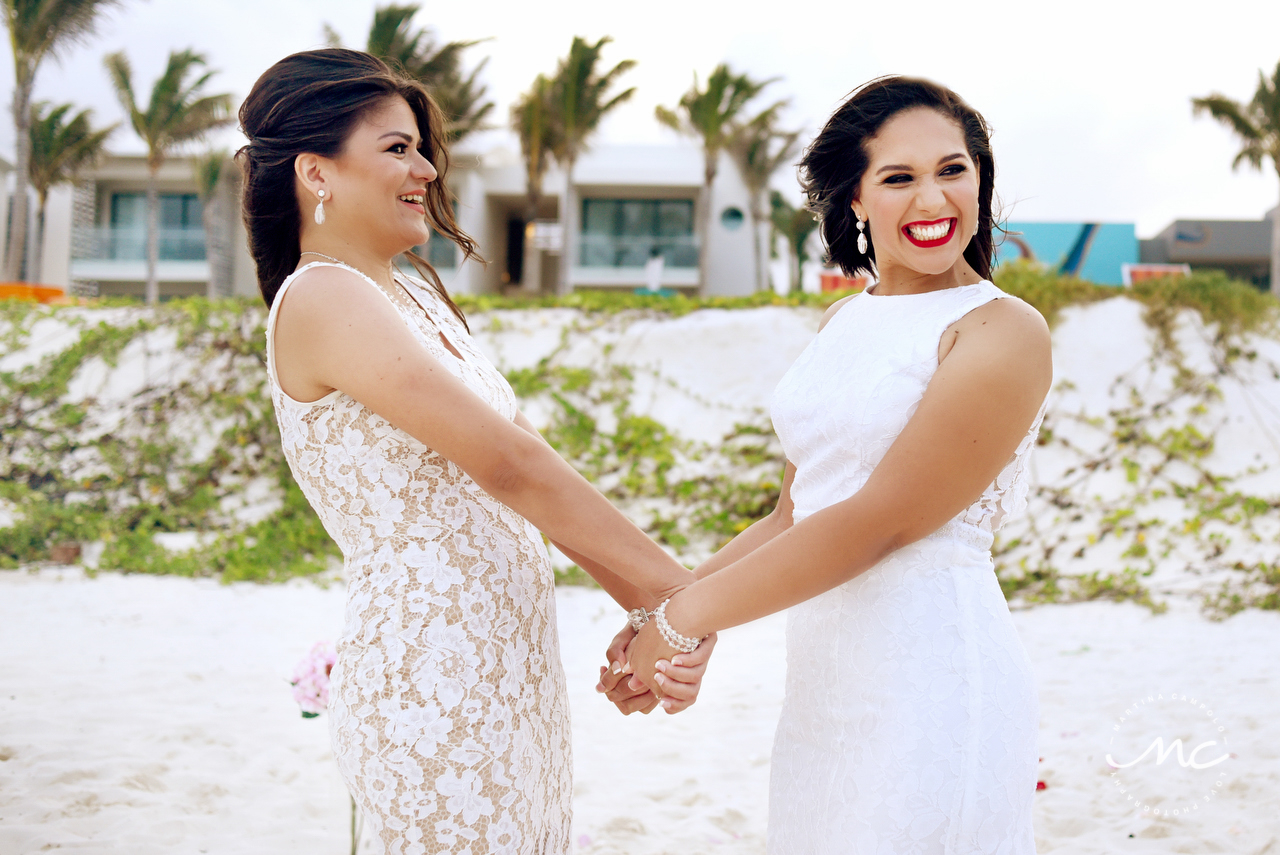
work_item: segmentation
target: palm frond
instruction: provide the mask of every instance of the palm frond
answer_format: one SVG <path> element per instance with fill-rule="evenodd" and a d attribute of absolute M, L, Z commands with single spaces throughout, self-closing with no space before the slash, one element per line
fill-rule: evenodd
<path fill-rule="evenodd" d="M 233 165 L 229 151 L 222 149 L 207 150 L 195 156 L 192 161 L 192 169 L 199 198 L 206 203 L 213 197 L 221 183 L 228 178 Z"/>
<path fill-rule="evenodd" d="M 233 122 L 233 99 L 229 93 L 205 95 L 203 91 L 216 72 L 207 69 L 204 56 L 190 49 L 171 52 L 165 69 L 152 87 L 145 111 L 135 106 L 131 111 L 134 129 L 148 146 L 148 163 L 153 169 L 159 167 L 176 147 L 202 138 L 209 132 Z M 122 52 L 107 58 L 108 68 L 123 104 L 126 91 L 130 101 L 134 98 L 127 59 Z"/>
<path fill-rule="evenodd" d="M 138 123 L 138 110 L 132 82 L 132 71 L 131 64 L 124 52 L 118 52 L 104 56 L 104 63 L 117 98 L 126 115 L 129 119 L 135 131 L 141 135 L 142 131 Z"/>
<path fill-rule="evenodd" d="M 724 147 L 745 109 L 775 78 L 757 81 L 744 74 L 734 73 L 727 64 L 722 63 L 713 70 L 703 87 L 695 73 L 693 85 L 681 97 L 674 109 L 662 107 L 656 114 L 661 122 L 686 135 L 700 137 L 709 161 Z"/>
<path fill-rule="evenodd" d="M 1232 163 L 1233 170 L 1245 163 L 1262 170 L 1265 159 L 1270 158 L 1275 169 L 1280 175 L 1280 62 L 1270 77 L 1264 72 L 1259 72 L 1258 86 L 1249 102 L 1241 103 L 1217 92 L 1205 97 L 1192 99 L 1193 114 L 1207 114 L 1232 130 L 1242 143 Z"/>
<path fill-rule="evenodd" d="M 417 4 L 392 4 L 375 9 L 365 50 L 427 87 L 449 120 L 446 136 L 454 143 L 471 133 L 484 127 L 484 121 L 495 108 L 494 102 L 486 99 L 487 87 L 480 82 L 479 75 L 488 59 L 481 60 L 470 73 L 464 71 L 463 52 L 484 40 L 464 40 L 439 43 L 432 29 L 413 25 L 420 8 Z"/>
<path fill-rule="evenodd" d="M 557 131 L 557 159 L 565 163 L 571 163 L 584 148 L 586 141 L 606 115 L 635 94 L 632 87 L 609 98 L 608 94 L 620 76 L 635 66 L 635 60 L 623 60 L 602 74 L 598 69 L 603 49 L 612 39 L 606 35 L 593 44 L 575 35 L 567 56 L 561 59 L 552 82 L 550 97 Z"/>
<path fill-rule="evenodd" d="M 72 104 L 51 105 L 44 101 L 32 106 L 30 131 L 31 151 L 28 172 L 32 186 L 43 200 L 52 186 L 72 180 L 84 168 L 96 161 L 102 154 L 106 140 L 118 126 L 114 124 L 98 130 L 92 126 L 92 109 L 83 109 L 67 120 L 68 113 L 74 108 Z"/>
<path fill-rule="evenodd" d="M 94 34 L 101 14 L 111 8 L 120 6 L 123 0 L 0 0 L 8 28 L 17 66 L 27 65 L 33 73 L 42 60 L 48 57 L 58 58 L 67 49 L 84 41 Z"/>
<path fill-rule="evenodd" d="M 336 48 L 342 47 L 342 40 L 340 35 L 332 25 L 326 22 L 322 24 L 322 39 L 327 47 Z"/>

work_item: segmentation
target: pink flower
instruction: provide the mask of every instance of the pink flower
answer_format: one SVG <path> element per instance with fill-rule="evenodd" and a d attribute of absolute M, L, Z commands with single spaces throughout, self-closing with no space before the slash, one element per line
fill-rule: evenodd
<path fill-rule="evenodd" d="M 293 694 L 294 700 L 300 705 L 303 718 L 312 718 L 317 716 L 327 708 L 329 697 L 329 683 L 331 670 L 336 660 L 336 654 L 332 645 L 326 642 L 317 642 L 309 653 L 296 667 L 291 683 L 294 687 Z"/>

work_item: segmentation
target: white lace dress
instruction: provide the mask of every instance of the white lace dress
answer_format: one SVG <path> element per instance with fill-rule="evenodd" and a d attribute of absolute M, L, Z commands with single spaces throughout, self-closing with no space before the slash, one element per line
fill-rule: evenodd
<path fill-rule="evenodd" d="M 786 692 L 772 759 L 768 848 L 770 855 L 1029 855 L 1034 852 L 1032 809 L 1037 770 L 1038 704 L 1031 670 L 994 572 L 990 549 L 993 533 L 1007 516 L 1025 509 L 1025 460 L 1045 411 L 1043 406 L 1012 460 L 979 500 L 932 535 L 895 552 L 848 583 L 793 608 L 789 613 Z M 985 282 L 918 295 L 882 296 L 864 292 L 845 303 L 776 387 L 771 407 L 774 426 L 796 471 L 791 493 L 798 521 L 857 492 L 914 413 L 936 368 L 940 336 L 955 320 L 991 300 L 1009 296 Z"/>
<path fill-rule="evenodd" d="M 541 534 L 522 517 L 487 494 L 458 467 L 345 394 L 336 391 L 310 404 L 295 401 L 283 393 L 274 370 L 273 334 L 277 313 L 297 275 L 316 264 L 308 264 L 283 282 L 267 320 L 268 374 L 285 454 L 297 482 L 343 554 L 349 580 L 343 626 L 331 679 L 329 712 L 332 744 L 342 776 L 387 854 L 440 853 L 558 855 L 568 852 L 572 786 L 568 704 L 556 630 L 553 574 Z M 508 383 L 474 346 L 464 328 L 429 290 L 404 277 L 392 303 L 421 345 L 505 418 L 515 418 L 517 402 Z M 451 354 L 440 338 L 444 335 L 463 359 Z"/>

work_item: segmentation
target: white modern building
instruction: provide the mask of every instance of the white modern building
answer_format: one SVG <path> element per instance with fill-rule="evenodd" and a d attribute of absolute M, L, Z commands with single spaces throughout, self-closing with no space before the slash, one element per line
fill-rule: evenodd
<path fill-rule="evenodd" d="M 487 264 L 461 263 L 451 243 L 434 239 L 422 249 L 452 292 L 535 294 L 555 292 L 561 264 L 568 263 L 571 289 L 634 289 L 646 286 L 646 262 L 661 256 L 661 287 L 688 293 L 730 296 L 752 293 L 757 278 L 748 195 L 734 164 L 724 155 L 708 199 L 704 189 L 702 151 L 696 144 L 682 141 L 673 145 L 637 146 L 602 145 L 584 154 L 576 165 L 571 197 L 564 172 L 553 168 L 546 177 L 536 218 L 528 222 L 523 162 L 517 150 L 498 148 L 482 154 L 457 152 L 450 177 L 460 227 L 476 239 Z M 42 280 L 74 293 L 142 296 L 145 277 L 145 158 L 139 155 L 110 155 L 73 186 L 55 187 L 49 198 L 42 248 Z M 206 293 L 210 275 L 202 215 L 190 158 L 174 157 L 160 172 L 159 276 L 162 298 Z M 228 211 L 235 250 L 229 293 L 247 296 L 257 295 L 256 278 L 238 211 Z M 562 237 L 558 224 L 568 196 L 574 200 L 577 228 Z M 705 247 L 699 245 L 696 223 L 702 205 L 711 206 L 710 228 Z M 699 256 L 707 253 L 706 282 L 700 282 Z"/>

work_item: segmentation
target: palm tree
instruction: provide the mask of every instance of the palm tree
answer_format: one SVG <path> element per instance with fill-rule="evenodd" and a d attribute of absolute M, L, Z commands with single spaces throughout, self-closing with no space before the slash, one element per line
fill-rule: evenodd
<path fill-rule="evenodd" d="M 766 194 L 770 180 L 781 167 L 791 162 L 799 152 L 800 131 L 782 131 L 777 128 L 778 114 L 788 104 L 781 100 L 747 121 L 734 126 L 726 146 L 740 172 L 749 194 L 749 204 L 753 230 L 757 272 L 756 291 L 765 290 L 768 286 L 767 270 L 768 255 L 765 251 L 765 237 L 770 231 L 770 221 L 765 215 Z"/>
<path fill-rule="evenodd" d="M 157 273 L 159 236 L 158 231 L 159 199 L 157 183 L 159 170 L 176 148 L 186 143 L 201 140 L 208 132 L 232 123 L 232 96 L 228 94 L 203 95 L 202 91 L 215 72 L 200 70 L 208 65 L 204 57 L 190 49 L 170 52 L 166 69 L 153 87 L 149 101 L 144 108 L 139 107 L 133 86 L 131 66 L 123 51 L 108 55 L 105 61 L 112 83 L 133 129 L 146 144 L 149 175 L 147 190 L 147 263 L 146 302 L 152 305 L 158 302 L 159 292 Z"/>
<path fill-rule="evenodd" d="M 210 299 L 228 296 L 231 292 L 235 249 L 232 222 L 237 186 L 240 175 L 239 170 L 228 151 L 220 149 L 208 151 L 195 157 L 191 163 L 200 202 L 210 274 L 206 295 Z"/>
<path fill-rule="evenodd" d="M 96 161 L 102 153 L 105 142 L 118 125 L 95 129 L 91 123 L 92 109 L 83 109 L 67 120 L 67 116 L 73 108 L 72 104 L 51 105 L 46 102 L 38 102 L 31 107 L 29 173 L 30 186 L 36 191 L 38 203 L 33 244 L 34 254 L 29 272 L 31 281 L 41 281 L 42 251 L 46 209 L 49 192 L 54 185 L 73 181 L 80 170 Z"/>
<path fill-rule="evenodd" d="M 470 134 L 484 127 L 484 121 L 495 107 L 494 102 L 486 100 L 487 87 L 478 80 L 489 59 L 484 57 L 469 73 L 463 70 L 462 53 L 485 40 L 453 41 L 439 44 L 431 28 L 413 26 L 413 19 L 421 9 L 417 4 L 383 6 L 375 10 L 365 49 L 425 85 L 450 122 L 446 132 L 449 143 L 456 144 Z M 340 38 L 331 26 L 325 25 L 326 39 L 332 46 L 340 46 Z"/>
<path fill-rule="evenodd" d="M 1240 103 L 1216 92 L 1206 97 L 1192 99 L 1193 114 L 1207 113 L 1233 130 L 1243 144 L 1233 161 L 1233 170 L 1245 161 L 1260 171 L 1268 158 L 1280 178 L 1280 61 L 1272 76 L 1269 80 L 1264 72 L 1260 71 L 1258 87 L 1249 103 Z M 1270 290 L 1273 295 L 1280 297 L 1280 207 L 1273 214 L 1270 262 Z"/>
<path fill-rule="evenodd" d="M 718 167 L 720 153 L 726 148 L 735 124 L 751 100 L 777 78 L 756 82 L 744 74 L 736 74 L 724 63 L 716 67 L 708 78 L 706 88 L 700 88 L 696 73 L 693 85 L 680 99 L 674 110 L 660 105 L 654 109 L 658 121 L 678 132 L 702 140 L 704 156 L 704 191 L 698 218 L 699 260 L 700 284 L 705 287 L 707 280 L 707 265 L 706 250 L 711 220 L 711 194 Z"/>
<path fill-rule="evenodd" d="M 519 137 L 525 166 L 526 206 L 525 270 L 531 271 L 533 266 L 527 262 L 532 259 L 532 224 L 536 221 L 544 176 L 559 144 L 551 99 L 552 83 L 544 74 L 538 74 L 529 91 L 521 95 L 511 109 L 511 124 Z"/>
<path fill-rule="evenodd" d="M 9 228 L 5 278 L 12 281 L 21 277 L 27 236 L 31 106 L 33 88 L 40 65 L 48 57 L 58 58 L 71 45 L 83 42 L 94 34 L 99 14 L 109 7 L 120 5 L 120 0 L 0 0 L 0 8 L 9 32 L 14 61 L 15 76 L 12 106 L 15 134 L 15 181 Z"/>
<path fill-rule="evenodd" d="M 566 172 L 566 190 L 560 218 L 564 244 L 559 273 L 559 290 L 562 295 L 569 292 L 572 260 L 569 256 L 569 248 L 574 245 L 577 214 L 573 173 L 577 159 L 586 150 L 587 140 L 597 129 L 604 116 L 632 97 L 636 90 L 632 87 L 610 97 L 609 93 L 619 78 L 637 63 L 633 60 L 623 60 L 602 74 L 598 69 L 602 50 L 612 39 L 606 35 L 593 44 L 575 35 L 567 56 L 561 59 L 550 88 L 555 144 L 553 154 Z"/>
<path fill-rule="evenodd" d="M 803 264 L 811 259 L 806 248 L 811 234 L 818 228 L 818 222 L 806 207 L 795 208 L 777 190 L 771 192 L 771 220 L 776 231 L 784 237 L 794 264 L 790 286 L 792 292 L 801 291 Z"/>

